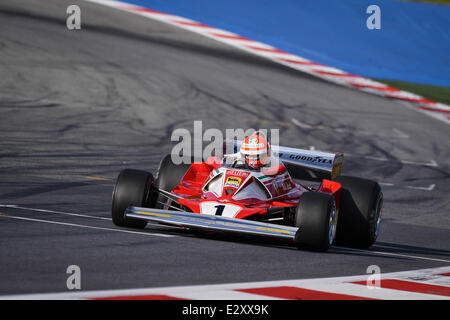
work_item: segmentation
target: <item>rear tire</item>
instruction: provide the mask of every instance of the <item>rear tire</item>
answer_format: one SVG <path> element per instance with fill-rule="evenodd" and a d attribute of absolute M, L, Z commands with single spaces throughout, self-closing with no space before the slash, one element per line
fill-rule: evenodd
<path fill-rule="evenodd" d="M 334 197 L 328 194 L 312 192 L 305 192 L 300 199 L 299 205 L 296 210 L 295 217 L 295 226 L 299 228 L 295 237 L 296 246 L 301 249 L 305 248 L 323 252 L 328 250 L 332 242 L 333 242 L 336 229 L 336 209 Z"/>
<path fill-rule="evenodd" d="M 142 229 L 146 226 L 147 222 L 142 220 L 132 219 L 125 217 L 125 211 L 129 206 L 146 207 L 151 207 L 150 200 L 152 193 L 152 189 L 154 185 L 154 179 L 151 173 L 143 171 L 131 169 L 126 169 L 121 171 L 116 181 L 113 193 L 112 206 L 112 219 L 114 224 L 120 227 L 137 228 Z"/>
<path fill-rule="evenodd" d="M 184 163 L 178 165 L 173 163 L 170 153 L 162 159 L 159 167 L 157 180 L 156 181 L 156 186 L 160 189 L 165 191 L 170 192 L 178 185 L 179 185 L 183 177 L 186 173 L 190 167 L 190 164 L 182 164 Z M 165 206 L 159 202 L 166 202 L 167 198 L 163 195 L 155 199 L 155 207 L 161 209 Z"/>
<path fill-rule="evenodd" d="M 383 195 L 380 187 L 378 183 L 374 181 L 355 177 L 341 176 L 334 180 L 342 185 L 341 194 L 338 226 L 337 224 L 336 244 L 341 245 L 360 248 L 368 248 L 375 242 L 379 234 L 382 211 Z"/>

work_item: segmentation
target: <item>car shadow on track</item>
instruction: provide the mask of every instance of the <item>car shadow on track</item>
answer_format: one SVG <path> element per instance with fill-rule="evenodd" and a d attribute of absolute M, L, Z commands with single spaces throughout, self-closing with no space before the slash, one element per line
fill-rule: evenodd
<path fill-rule="evenodd" d="M 355 248 L 339 246 L 331 246 L 327 253 L 316 252 L 307 248 L 302 248 L 298 249 L 292 242 L 284 240 L 252 236 L 236 235 L 225 234 L 212 232 L 208 233 L 189 230 L 184 228 L 172 227 L 166 229 L 165 227 L 152 226 L 151 231 L 166 233 L 179 236 L 214 241 L 222 241 L 241 244 L 259 246 L 270 248 L 294 250 L 294 251 L 315 253 L 322 254 L 340 254 L 382 258 L 386 259 L 407 260 L 414 258 L 413 255 L 420 255 L 426 258 L 436 258 L 441 259 L 450 258 L 450 251 L 446 250 L 421 247 L 384 242 L 376 242 L 371 248 Z"/>
<path fill-rule="evenodd" d="M 371 250 L 381 251 L 385 252 L 403 254 L 413 254 L 430 255 L 443 258 L 448 258 L 450 261 L 450 250 L 439 249 L 422 247 L 416 246 L 404 245 L 392 243 L 384 242 L 377 242 L 371 247 Z"/>
<path fill-rule="evenodd" d="M 390 260 L 403 260 L 405 261 L 417 258 L 419 255 L 425 259 L 443 259 L 450 258 L 450 251 L 448 250 L 421 247 L 385 242 L 377 242 L 369 248 L 356 248 L 337 246 L 331 246 L 327 253 L 320 252 L 316 252 L 307 248 L 300 248 L 300 250 L 291 242 L 282 240 L 251 236 L 233 235 L 228 234 L 196 232 L 191 230 L 180 228 L 173 228 L 167 229 L 163 227 L 152 226 L 152 231 L 155 231 L 185 237 L 215 241 L 222 241 L 234 243 L 240 243 L 246 245 L 258 246 L 276 249 L 286 249 L 300 252 L 304 252 L 333 255 L 344 255 L 364 257 L 379 258 Z"/>
<path fill-rule="evenodd" d="M 358 248 L 334 246 L 328 251 L 331 253 L 361 256 L 373 257 L 389 259 L 402 260 L 420 259 L 423 260 L 432 260 L 444 262 L 450 262 L 450 251 L 446 250 L 428 248 L 415 246 L 411 246 L 384 242 L 377 242 L 369 248 Z"/>

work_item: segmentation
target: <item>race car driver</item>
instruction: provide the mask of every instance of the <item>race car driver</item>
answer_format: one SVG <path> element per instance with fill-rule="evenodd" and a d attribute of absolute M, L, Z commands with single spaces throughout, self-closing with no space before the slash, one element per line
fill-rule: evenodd
<path fill-rule="evenodd" d="M 264 172 L 264 174 L 271 175 L 278 174 L 287 170 L 284 165 L 280 164 L 277 158 L 273 156 L 270 149 L 270 145 L 262 132 L 256 131 L 256 132 L 246 137 L 240 147 L 240 151 L 234 154 L 224 155 L 224 159 L 227 163 L 231 163 L 231 167 L 238 169 L 244 169 Z M 221 166 L 221 162 L 217 161 L 219 159 L 213 157 L 207 162 L 216 162 L 216 165 Z"/>

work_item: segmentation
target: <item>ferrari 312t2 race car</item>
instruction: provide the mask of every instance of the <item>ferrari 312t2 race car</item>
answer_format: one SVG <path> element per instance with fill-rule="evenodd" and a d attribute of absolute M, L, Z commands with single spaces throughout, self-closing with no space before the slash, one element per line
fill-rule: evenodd
<path fill-rule="evenodd" d="M 382 210 L 383 195 L 377 182 L 360 178 L 340 175 L 343 157 L 343 153 L 330 153 L 277 146 L 271 146 L 270 154 L 278 156 L 280 165 L 274 167 L 254 169 L 240 165 L 235 161 L 204 161 L 187 164 L 175 164 L 170 154 L 161 160 L 156 180 L 151 172 L 129 169 L 121 171 L 114 186 L 112 205 L 112 220 L 116 226 L 132 228 L 144 228 L 148 222 L 181 227 L 194 231 L 227 233 L 283 239 L 300 248 L 325 252 L 333 243 L 346 246 L 367 248 L 374 243 L 379 233 Z M 242 141 L 233 140 L 234 150 L 239 150 Z M 315 181 L 315 187 L 305 185 L 299 181 Z"/>

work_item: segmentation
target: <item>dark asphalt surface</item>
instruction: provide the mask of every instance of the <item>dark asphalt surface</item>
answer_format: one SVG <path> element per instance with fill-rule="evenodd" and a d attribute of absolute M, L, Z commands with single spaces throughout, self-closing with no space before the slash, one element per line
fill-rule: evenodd
<path fill-rule="evenodd" d="M 330 84 L 202 37 L 149 19 L 81 1 L 45 1 L 3 0 L 0 7 L 0 294 L 10 294 L 66 291 L 67 267 L 74 264 L 81 267 L 82 290 L 90 290 L 330 277 L 365 274 L 369 265 L 377 264 L 383 273 L 450 265 L 450 139 L 450 129 L 447 125 L 393 101 Z M 88 177 L 114 179 L 122 168 L 134 168 L 155 171 L 162 156 L 171 150 L 170 135 L 175 128 L 193 129 L 193 120 L 203 120 L 203 128 L 279 128 L 281 144 L 292 147 L 314 147 L 318 150 L 342 151 L 347 154 L 343 168 L 345 174 L 371 178 L 381 182 L 385 196 L 384 217 L 379 241 L 369 250 L 357 251 L 335 247 L 325 254 L 298 250 L 273 243 L 202 237 L 151 225 L 139 233 L 130 233 L 115 227 L 109 219 L 113 181 L 92 179 Z M 69 31 L 66 27 L 66 9 L 69 4 L 78 4 L 82 11 L 82 31 Z M 296 125 L 292 119 L 314 127 L 309 129 Z"/>

